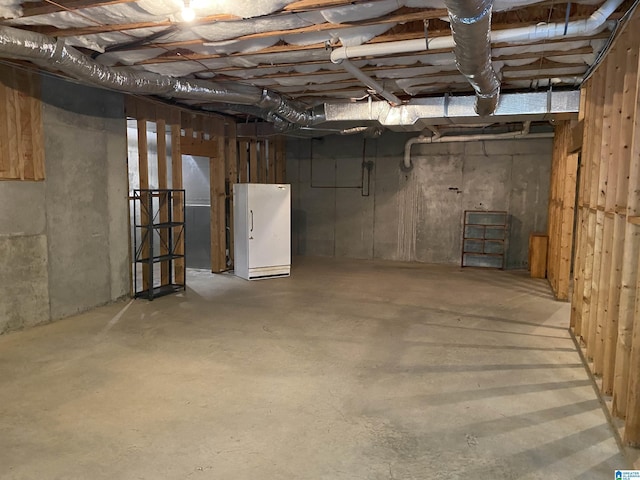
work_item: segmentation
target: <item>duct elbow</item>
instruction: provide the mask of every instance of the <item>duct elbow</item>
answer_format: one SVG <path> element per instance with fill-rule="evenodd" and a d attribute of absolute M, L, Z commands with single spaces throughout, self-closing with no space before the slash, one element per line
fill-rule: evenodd
<path fill-rule="evenodd" d="M 499 88 L 492 92 L 488 95 L 476 94 L 476 100 L 475 109 L 476 113 L 480 116 L 487 116 L 492 115 L 495 111 L 497 107 L 499 99 Z"/>
<path fill-rule="evenodd" d="M 500 82 L 491 64 L 491 42 L 490 38 L 491 16 L 493 0 L 444 0 L 449 13 L 452 34 L 455 44 L 454 50 L 458 69 L 467 79 L 476 92 L 476 112 L 481 116 L 486 116 L 493 113 L 497 105 Z"/>
<path fill-rule="evenodd" d="M 332 63 L 336 64 L 340 64 L 344 60 L 347 58 L 345 47 L 335 48 L 331 53 L 330 58 Z"/>

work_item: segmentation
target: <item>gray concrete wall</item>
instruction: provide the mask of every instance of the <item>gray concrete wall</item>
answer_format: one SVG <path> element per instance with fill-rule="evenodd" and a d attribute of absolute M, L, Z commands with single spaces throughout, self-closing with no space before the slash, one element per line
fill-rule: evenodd
<path fill-rule="evenodd" d="M 0 333 L 30 326 L 67 316 L 119 298 L 129 293 L 128 223 L 127 210 L 126 126 L 122 95 L 80 86 L 49 77 L 42 77 L 42 88 L 46 178 L 44 182 L 24 182 L 12 181 L 0 183 L 0 279 Z"/>
<path fill-rule="evenodd" d="M 463 210 L 507 210 L 510 215 L 507 268 L 522 268 L 527 266 L 529 232 L 546 231 L 552 139 L 494 141 L 424 145 L 414 145 L 412 152 L 413 169 L 407 173 L 400 169 L 406 140 L 416 135 L 387 132 L 378 139 L 365 139 L 361 136 L 331 136 L 318 139 L 289 139 L 287 145 L 287 179 L 293 190 L 293 254 L 361 258 L 375 258 L 432 263 L 460 263 Z M 362 167 L 363 159 L 371 165 L 370 174 Z"/>

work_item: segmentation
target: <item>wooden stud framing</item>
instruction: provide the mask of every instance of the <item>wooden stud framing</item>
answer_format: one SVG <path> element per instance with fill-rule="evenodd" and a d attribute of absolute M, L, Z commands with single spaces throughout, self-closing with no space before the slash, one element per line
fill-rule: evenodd
<path fill-rule="evenodd" d="M 582 320 L 583 324 L 582 331 L 586 346 L 586 354 L 588 358 L 593 358 L 595 346 L 595 334 L 596 328 L 592 305 L 593 276 L 595 263 L 595 246 L 597 242 L 597 211 L 596 207 L 599 181 L 600 161 L 601 157 L 600 153 L 602 134 L 603 119 L 605 75 L 602 69 L 598 69 L 594 76 L 595 87 L 594 92 L 594 115 L 593 126 L 591 136 L 588 140 L 591 144 L 590 150 L 591 154 L 590 162 L 587 164 L 588 180 L 586 184 L 588 191 L 587 215 L 588 219 L 586 235 L 586 251 L 584 269 L 584 294 Z"/>
<path fill-rule="evenodd" d="M 569 144 L 572 140 L 572 126 L 570 122 L 566 121 L 557 123 L 555 131 L 549 208 L 549 250 L 547 260 L 547 273 L 550 284 L 557 299 L 562 300 L 568 300 L 571 275 L 571 262 L 573 241 L 574 219 L 578 154 L 569 152 Z"/>
<path fill-rule="evenodd" d="M 259 183 L 259 170 L 258 161 L 259 163 L 258 155 L 257 140 L 253 139 L 249 141 L 249 182 L 254 183 Z"/>
<path fill-rule="evenodd" d="M 640 270 L 638 264 L 640 257 L 638 253 L 640 249 L 640 225 L 630 219 L 640 216 L 640 85 L 640 65 L 636 70 L 636 85 L 634 99 L 628 91 L 626 100 L 631 102 L 634 107 L 631 124 L 627 128 L 632 129 L 629 156 L 630 160 L 627 202 L 627 220 L 625 240 L 625 247 L 630 247 L 623 252 L 623 273 L 622 290 L 632 289 L 635 293 L 633 300 L 634 306 L 631 310 L 630 306 L 621 304 L 620 319 L 625 323 L 626 337 L 631 332 L 630 350 L 626 368 L 628 379 L 621 378 L 622 382 L 627 382 L 626 401 L 626 415 L 624 440 L 631 445 L 640 446 Z M 636 11 L 633 22 L 629 27 L 634 34 L 640 26 L 640 14 Z M 638 52 L 640 42 L 635 34 L 635 42 L 630 47 Z M 629 265 L 628 271 L 624 272 L 625 266 Z M 631 300 L 627 295 L 626 302 Z"/>
<path fill-rule="evenodd" d="M 166 121 L 163 119 L 158 119 L 156 124 L 157 157 L 158 189 L 168 189 L 168 179 L 166 139 Z M 159 219 L 161 223 L 168 222 L 169 218 L 168 195 L 161 195 L 159 199 L 160 200 L 159 211 Z M 159 231 L 160 241 L 160 255 L 165 255 L 169 253 L 169 248 L 168 244 L 169 238 L 169 232 L 166 228 Z M 170 263 L 165 261 L 160 263 L 161 275 L 161 282 L 164 286 L 170 282 Z"/>
<path fill-rule="evenodd" d="M 285 183 L 286 179 L 286 163 L 285 144 L 285 140 L 283 136 L 278 136 L 275 140 L 275 162 L 276 174 L 275 179 L 276 183 Z"/>
<path fill-rule="evenodd" d="M 236 124 L 232 122 L 228 122 L 225 126 L 225 135 L 226 139 L 225 148 L 226 180 L 226 189 L 228 201 L 228 206 L 227 225 L 229 236 L 227 245 L 230 265 L 234 266 L 234 223 L 233 216 L 234 208 L 233 187 L 238 181 L 238 158 L 237 145 Z"/>
<path fill-rule="evenodd" d="M 616 282 L 619 293 L 616 311 L 612 309 L 612 315 L 618 316 L 618 334 L 615 358 L 613 398 L 613 413 L 624 418 L 626 414 L 630 357 L 634 319 L 636 294 L 634 286 L 637 280 L 637 264 L 632 259 L 638 258 L 640 243 L 637 229 L 626 224 L 629 216 L 640 210 L 640 203 L 631 186 L 639 177 L 640 162 L 637 155 L 633 156 L 629 153 L 634 139 L 634 121 L 637 110 L 639 60 L 638 49 L 627 48 L 626 66 L 621 113 L 622 119 L 619 153 L 623 158 L 630 157 L 630 161 L 621 161 L 617 191 L 616 212 L 615 243 L 621 251 L 616 252 L 615 269 L 620 271 L 620 279 L 616 278 L 612 274 L 612 283 Z"/>
<path fill-rule="evenodd" d="M 172 189 L 183 189 L 183 170 L 181 146 L 181 129 L 179 122 L 171 124 L 171 158 L 172 180 Z M 174 260 L 174 278 L 176 283 L 185 284 L 186 277 L 185 264 L 184 258 L 178 258 Z M 183 214 L 185 201 L 184 195 L 178 195 L 174 201 L 173 210 L 173 219 L 177 222 L 184 222 Z M 185 242 L 184 235 L 181 235 L 175 248 L 176 254 L 185 255 Z M 179 236 L 179 227 L 174 230 L 174 237 Z"/>
<path fill-rule="evenodd" d="M 275 155 L 275 144 L 271 139 L 265 142 L 267 150 L 267 172 L 268 176 L 267 179 L 267 183 L 272 183 L 270 184 L 276 183 L 276 178 Z"/>
<path fill-rule="evenodd" d="M 611 59 L 614 66 L 614 78 L 608 80 L 614 84 L 612 101 L 612 111 L 611 128 L 607 162 L 608 166 L 608 172 L 604 204 L 605 212 L 603 239 L 603 250 L 599 283 L 600 298 L 598 304 L 597 320 L 602 330 L 602 390 L 604 394 L 609 395 L 613 394 L 613 384 L 617 335 L 617 315 L 613 316 L 610 310 L 617 301 L 612 300 L 615 294 L 620 292 L 615 285 L 611 285 L 611 278 L 617 268 L 613 266 L 614 246 L 614 234 L 616 219 L 616 211 L 618 180 L 622 155 L 620 154 L 622 98 L 624 86 L 624 62 L 626 58 L 626 49 L 616 49 Z M 628 30 L 623 34 L 626 37 Z"/>
<path fill-rule="evenodd" d="M 138 155 L 139 189 L 149 189 L 148 143 L 147 138 L 147 122 L 145 117 L 137 119 L 137 135 Z M 150 254 L 150 244 L 152 232 L 149 232 L 146 239 L 141 239 L 141 258 L 148 258 Z M 150 275 L 148 263 L 142 263 L 142 289 L 146 291 L 149 287 L 149 279 Z M 143 206 L 140 211 L 140 221 L 143 226 L 149 222 L 149 212 Z M 147 205 L 149 200 L 146 194 L 141 195 L 141 205 Z"/>
<path fill-rule="evenodd" d="M 239 183 L 247 183 L 249 180 L 249 158 L 248 160 L 249 142 L 242 140 L 238 140 L 239 170 Z"/>
<path fill-rule="evenodd" d="M 575 252 L 571 326 L 575 334 L 583 339 L 587 358 L 593 360 L 590 366 L 599 382 L 603 395 L 612 395 L 612 414 L 625 419 L 623 438 L 628 445 L 640 446 L 640 284 L 639 280 L 640 234 L 640 69 L 640 37 L 635 34 L 640 28 L 640 12 L 636 11 L 618 33 L 607 55 L 583 87 L 580 115 L 583 125 Z M 550 204 L 550 231 L 556 238 L 549 241 L 561 243 L 556 216 L 558 191 L 552 184 L 552 200 Z M 569 160 L 572 148 L 581 143 L 573 138 L 569 150 L 563 155 Z M 559 168 L 553 178 L 556 182 L 563 171 Z M 553 263 L 559 257 L 553 252 Z"/>
<path fill-rule="evenodd" d="M 0 180 L 44 180 L 44 141 L 42 125 L 42 104 L 40 100 L 40 78 L 35 74 L 11 67 L 3 67 L 0 73 L 0 149 Z"/>
<path fill-rule="evenodd" d="M 218 120 L 215 125 L 215 134 L 218 140 L 215 155 L 210 158 L 210 186 L 211 208 L 211 272 L 218 273 L 226 270 L 226 226 L 225 219 L 226 199 L 225 180 L 226 176 L 225 157 L 225 146 L 224 137 L 225 129 L 223 120 Z"/>
<path fill-rule="evenodd" d="M 268 177 L 267 179 L 268 171 L 268 167 L 267 160 L 268 162 L 267 153 L 267 140 L 262 140 L 258 142 L 259 169 L 259 183 L 268 183 Z"/>

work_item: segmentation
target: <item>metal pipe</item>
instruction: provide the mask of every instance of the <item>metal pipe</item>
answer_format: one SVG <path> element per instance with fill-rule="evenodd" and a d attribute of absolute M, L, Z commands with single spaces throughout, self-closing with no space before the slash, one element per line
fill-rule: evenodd
<path fill-rule="evenodd" d="M 565 37 L 571 37 L 595 34 L 606 28 L 612 29 L 615 25 L 615 21 L 607 21 L 608 17 L 622 4 L 624 0 L 606 0 L 596 12 L 586 19 L 569 22 L 542 24 L 495 31 L 490 33 L 490 43 L 508 42 L 513 43 L 526 43 Z M 331 54 L 332 63 L 340 64 L 345 59 L 368 56 L 383 56 L 410 53 L 422 52 L 430 50 L 447 50 L 454 49 L 456 45 L 453 35 L 426 39 L 422 38 L 411 40 L 369 44 L 354 46 L 345 46 L 334 49 Z"/>
<path fill-rule="evenodd" d="M 496 110 L 500 88 L 500 84 L 491 62 L 491 43 L 490 39 L 491 25 L 491 16 L 493 0 L 444 0 L 449 13 L 450 25 L 455 46 L 454 51 L 458 70 L 465 76 L 476 92 L 476 101 L 475 110 L 478 115 L 483 116 L 492 114 Z"/>
<path fill-rule="evenodd" d="M 209 81 L 193 79 L 184 79 L 126 68 L 114 68 L 97 63 L 74 48 L 66 45 L 63 39 L 56 39 L 40 34 L 5 26 L 0 26 L 0 56 L 23 59 L 45 64 L 75 78 L 104 88 L 132 93 L 164 96 L 164 97 L 257 106 L 263 109 L 268 117 L 277 117 L 289 123 L 300 125 L 310 125 L 320 120 L 313 112 L 275 92 L 250 85 L 235 83 L 230 85 Z"/>
<path fill-rule="evenodd" d="M 345 70 L 353 75 L 357 79 L 375 91 L 388 101 L 394 106 L 402 104 L 402 101 L 392 93 L 385 89 L 383 85 L 367 75 L 350 62 L 348 59 L 343 59 L 338 62 Z"/>
<path fill-rule="evenodd" d="M 522 130 L 515 132 L 509 132 L 494 134 L 455 135 L 449 136 L 435 136 L 427 137 L 423 135 L 409 139 L 405 144 L 404 151 L 403 168 L 409 171 L 412 167 L 411 156 L 411 149 L 413 145 L 418 144 L 447 143 L 483 140 L 505 140 L 523 138 L 533 139 L 540 138 L 553 138 L 554 132 L 530 133 L 530 122 L 523 122 Z"/>
<path fill-rule="evenodd" d="M 566 24 L 567 31 L 565 36 L 565 22 L 559 23 L 542 24 L 495 31 L 491 32 L 491 43 L 514 42 L 532 42 L 547 39 L 595 34 L 605 28 L 612 28 L 615 22 L 606 22 L 607 18 L 622 4 L 624 0 L 607 0 L 602 6 L 587 19 L 573 21 Z M 377 43 L 346 47 L 340 47 L 333 50 L 331 54 L 332 63 L 338 63 L 342 60 L 366 56 L 382 56 L 398 54 L 422 52 L 426 50 L 424 37 L 419 39 L 391 42 Z M 428 50 L 447 49 L 454 49 L 455 43 L 452 36 L 428 38 Z"/>

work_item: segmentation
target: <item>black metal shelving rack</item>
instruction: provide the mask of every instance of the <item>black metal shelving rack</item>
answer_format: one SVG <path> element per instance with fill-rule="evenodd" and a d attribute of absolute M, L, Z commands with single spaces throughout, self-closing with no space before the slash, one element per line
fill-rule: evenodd
<path fill-rule="evenodd" d="M 508 225 L 508 211 L 484 211 L 466 210 L 464 214 L 464 220 L 462 246 L 462 254 L 461 267 L 478 267 L 504 269 L 505 265 L 506 245 Z"/>
<path fill-rule="evenodd" d="M 151 300 L 157 297 L 185 290 L 186 282 L 183 275 L 181 280 L 177 279 L 175 264 L 176 259 L 185 259 L 184 249 L 185 229 L 185 224 L 183 220 L 177 221 L 174 217 L 176 209 L 181 213 L 180 218 L 185 219 L 185 189 L 138 189 L 133 191 L 131 199 L 133 203 L 134 247 L 134 298 L 144 298 Z M 162 275 L 156 276 L 154 269 L 156 264 L 168 263 L 168 282 L 162 283 Z M 140 274 L 137 264 L 147 269 L 147 285 L 138 290 Z M 154 245 L 157 240 L 158 250 Z"/>

